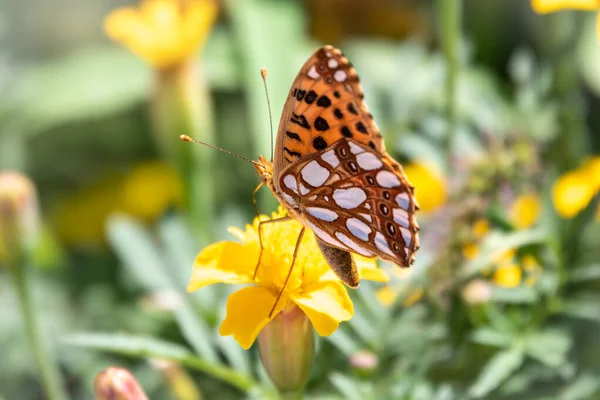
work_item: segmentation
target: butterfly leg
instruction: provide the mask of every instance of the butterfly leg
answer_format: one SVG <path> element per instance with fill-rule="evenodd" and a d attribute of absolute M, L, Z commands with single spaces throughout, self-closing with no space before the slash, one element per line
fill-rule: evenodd
<path fill-rule="evenodd" d="M 258 227 L 258 233 L 260 249 L 259 257 L 256 265 L 253 277 L 253 281 L 256 278 L 257 274 L 259 268 L 263 253 L 262 232 L 262 226 L 266 224 L 278 222 L 282 222 L 287 221 L 291 219 L 291 217 L 287 216 L 280 218 L 262 221 L 259 222 Z"/>
<path fill-rule="evenodd" d="M 291 276 L 295 263 L 297 256 L 298 251 L 304 235 L 306 227 L 302 227 L 302 229 L 299 234 L 295 247 L 293 254 L 292 262 L 282 287 L 269 314 L 269 318 L 271 317 L 276 307 Z"/>

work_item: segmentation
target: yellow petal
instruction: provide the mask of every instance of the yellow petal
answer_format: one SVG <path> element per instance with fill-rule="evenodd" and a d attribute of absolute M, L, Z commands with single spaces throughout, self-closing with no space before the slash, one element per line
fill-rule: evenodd
<path fill-rule="evenodd" d="M 518 265 L 514 264 L 509 264 L 498 267 L 494 273 L 493 280 L 497 285 L 503 287 L 508 288 L 512 288 L 517 287 L 520 283 L 522 276 L 522 270 Z"/>
<path fill-rule="evenodd" d="M 124 8 L 115 10 L 106 17 L 104 27 L 108 36 L 121 43 L 150 64 L 157 68 L 168 68 L 181 63 L 191 58 L 204 44 L 216 19 L 217 7 L 213 0 L 189 0 L 185 2 L 177 0 L 143 0 L 139 8 Z"/>
<path fill-rule="evenodd" d="M 585 208 L 592 198 L 594 194 L 594 188 L 588 176 L 580 171 L 576 170 L 565 173 L 559 177 L 552 187 L 552 198 L 554 206 L 558 214 L 565 218 L 572 218 Z"/>
<path fill-rule="evenodd" d="M 469 244 L 464 245 L 462 251 L 464 257 L 468 260 L 472 260 L 476 258 L 479 254 L 479 247 L 477 244 L 473 243 L 469 243 Z"/>
<path fill-rule="evenodd" d="M 385 306 L 389 306 L 393 304 L 395 301 L 398 295 L 397 291 L 391 286 L 387 285 L 382 288 L 378 290 L 377 289 L 376 296 L 377 298 L 381 304 Z"/>
<path fill-rule="evenodd" d="M 517 229 L 525 229 L 530 227 L 536 223 L 541 213 L 541 199 L 535 194 L 532 193 L 519 196 L 510 207 L 509 215 L 512 223 Z"/>
<path fill-rule="evenodd" d="M 358 269 L 360 279 L 368 280 L 378 282 L 388 282 L 390 278 L 382 268 L 378 268 L 376 258 L 367 258 L 359 256 L 353 256 Z"/>
<path fill-rule="evenodd" d="M 598 0 L 532 0 L 531 4 L 534 11 L 541 14 L 554 12 L 564 10 L 574 9 L 581 10 L 589 10 L 589 11 L 597 9 L 600 5 Z"/>
<path fill-rule="evenodd" d="M 579 170 L 588 177 L 589 180 L 594 192 L 600 191 L 600 156 L 596 156 L 586 160 L 578 169 Z M 600 12 L 598 15 L 600 20 Z"/>
<path fill-rule="evenodd" d="M 253 286 L 242 289 L 230 295 L 227 302 L 227 310 L 226 317 L 220 327 L 220 335 L 225 336 L 232 335 L 242 348 L 249 349 L 252 345 L 260 332 L 269 321 L 269 314 L 276 300 L 276 295 L 264 287 Z M 288 298 L 281 298 L 272 316 L 277 315 L 286 305 L 289 300 Z"/>
<path fill-rule="evenodd" d="M 194 262 L 193 273 L 188 288 L 188 292 L 194 291 L 200 288 L 216 283 L 225 283 L 234 284 L 251 282 L 258 259 L 258 254 L 255 248 L 247 247 L 235 242 L 217 242 L 203 249 Z"/>
<path fill-rule="evenodd" d="M 404 170 L 410 182 L 415 188 L 416 197 L 422 211 L 427 212 L 435 210 L 446 202 L 447 195 L 446 182 L 435 170 L 431 165 L 418 162 L 405 165 Z"/>
<path fill-rule="evenodd" d="M 480 239 L 486 235 L 489 231 L 490 230 L 489 223 L 486 219 L 480 218 L 474 222 L 472 228 L 472 232 L 473 236 L 477 239 Z"/>
<path fill-rule="evenodd" d="M 291 300 L 297 304 L 307 315 L 311 321 L 317 333 L 322 336 L 327 336 L 333 333 L 338 327 L 340 322 L 351 319 L 354 311 L 352 302 L 345 288 L 340 282 L 330 281 L 325 281 L 305 288 L 303 292 L 291 293 Z"/>

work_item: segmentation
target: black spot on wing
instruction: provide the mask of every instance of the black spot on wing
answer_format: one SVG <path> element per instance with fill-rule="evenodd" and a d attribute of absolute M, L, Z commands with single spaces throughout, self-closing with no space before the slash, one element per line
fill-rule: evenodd
<path fill-rule="evenodd" d="M 334 91 L 334 93 L 333 91 L 334 97 L 339 98 L 340 98 L 340 93 L 338 91 Z"/>
<path fill-rule="evenodd" d="M 317 101 L 317 106 L 325 108 L 329 107 L 331 104 L 331 100 L 325 95 L 321 95 Z"/>
<path fill-rule="evenodd" d="M 339 108 L 335 108 L 334 113 L 334 114 L 337 119 L 341 119 L 343 118 L 343 114 Z"/>
<path fill-rule="evenodd" d="M 304 100 L 307 104 L 311 104 L 316 100 L 318 96 L 316 92 L 312 90 L 310 90 L 306 95 Z"/>
<path fill-rule="evenodd" d="M 310 129 L 310 126 L 305 116 L 303 115 L 298 115 L 294 113 L 292 113 L 292 117 L 290 119 L 291 122 L 301 126 L 306 129 Z"/>
<path fill-rule="evenodd" d="M 314 122 L 314 128 L 319 131 L 324 131 L 330 128 L 326 120 L 320 116 L 316 118 Z"/>
<path fill-rule="evenodd" d="M 347 110 L 351 113 L 355 115 L 358 115 L 358 112 L 355 107 L 354 103 L 350 102 L 347 106 Z"/>
<path fill-rule="evenodd" d="M 350 130 L 347 126 L 343 126 L 341 129 L 341 132 L 344 137 L 351 138 L 353 136 Z"/>
<path fill-rule="evenodd" d="M 288 131 L 285 131 L 286 135 L 291 139 L 296 140 L 300 142 L 302 142 L 302 141 L 299 135 L 296 133 Z"/>
<path fill-rule="evenodd" d="M 326 148 L 327 148 L 327 143 L 321 136 L 317 137 L 313 140 L 313 147 L 317 150 L 322 150 Z"/>
<path fill-rule="evenodd" d="M 358 121 L 355 126 L 358 131 L 365 134 L 369 134 L 368 133 L 366 126 L 363 123 L 363 122 Z"/>
<path fill-rule="evenodd" d="M 296 157 L 301 157 L 301 154 L 297 152 L 293 151 L 286 147 L 284 147 L 284 151 L 288 153 L 290 155 Z"/>

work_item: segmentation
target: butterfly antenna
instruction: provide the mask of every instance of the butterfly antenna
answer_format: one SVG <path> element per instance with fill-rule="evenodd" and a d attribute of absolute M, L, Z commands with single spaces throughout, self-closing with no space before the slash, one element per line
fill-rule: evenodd
<path fill-rule="evenodd" d="M 273 150 L 274 146 L 273 139 L 273 124 L 271 107 L 267 86 L 267 80 L 266 82 L 267 74 L 267 70 L 264 66 L 261 69 L 261 74 L 265 91 L 268 108 L 269 116 L 270 127 L 271 149 L 271 161 L 273 161 Z"/>
<path fill-rule="evenodd" d="M 182 141 L 189 142 L 197 143 L 213 149 L 215 149 L 233 156 L 240 159 L 256 165 L 257 165 L 260 164 L 255 161 L 251 160 L 232 152 L 213 145 L 203 142 L 197 140 L 192 138 L 187 135 L 180 135 L 180 138 Z"/>

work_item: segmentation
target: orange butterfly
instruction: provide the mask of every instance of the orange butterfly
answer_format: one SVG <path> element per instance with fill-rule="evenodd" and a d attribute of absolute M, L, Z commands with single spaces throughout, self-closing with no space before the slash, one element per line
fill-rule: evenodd
<path fill-rule="evenodd" d="M 278 130 L 273 163 L 260 156 L 258 162 L 252 161 L 263 181 L 256 189 L 254 193 L 264 184 L 269 187 L 288 213 L 288 217 L 260 222 L 258 228 L 261 249 L 254 276 L 259 269 L 263 251 L 261 225 L 295 218 L 303 225 L 296 244 L 291 265 L 284 286 L 290 277 L 301 241 L 306 229 L 312 230 L 322 253 L 331 268 L 344 283 L 355 289 L 359 284 L 359 275 L 351 253 L 369 257 L 378 256 L 405 268 L 414 262 L 414 254 L 419 247 L 418 226 L 414 215 L 418 207 L 414 192 L 401 166 L 387 154 L 381 135 L 363 99 L 364 95 L 356 71 L 340 50 L 328 45 L 316 51 L 302 67 L 293 84 L 284 107 Z M 195 141 L 183 134 L 181 140 Z M 200 142 L 205 145 L 235 155 L 225 150 Z"/>
<path fill-rule="evenodd" d="M 273 162 L 268 162 L 262 155 L 254 165 L 263 180 L 291 216 L 303 224 L 294 254 L 294 260 L 306 227 L 314 232 L 320 249 L 329 265 L 342 281 L 352 288 L 359 285 L 358 271 L 350 253 L 355 253 L 367 257 L 377 256 L 406 268 L 414 261 L 414 253 L 419 248 L 418 227 L 414 214 L 418 208 L 414 192 L 401 166 L 387 154 L 381 135 L 363 99 L 364 95 L 356 71 L 340 50 L 328 45 L 317 50 L 303 66 L 292 85 L 279 125 Z"/>

